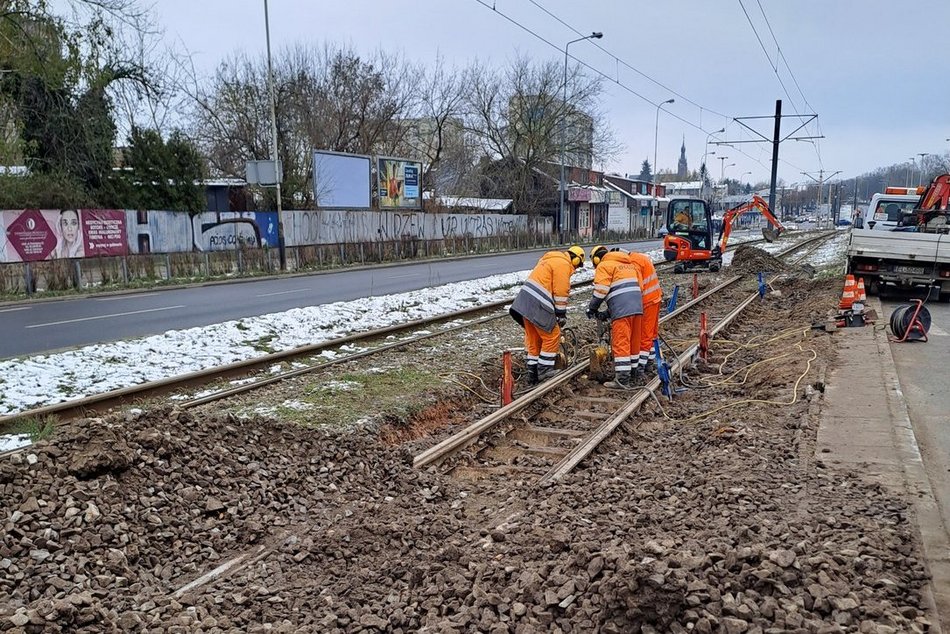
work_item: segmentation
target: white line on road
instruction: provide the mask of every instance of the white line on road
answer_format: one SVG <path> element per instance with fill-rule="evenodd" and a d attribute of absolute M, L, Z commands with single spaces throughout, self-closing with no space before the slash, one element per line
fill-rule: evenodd
<path fill-rule="evenodd" d="M 284 291 L 261 294 L 257 295 L 257 297 L 263 297 L 279 295 L 295 293 L 305 292 L 311 289 L 301 288 L 303 289 L 293 289 Z"/>
<path fill-rule="evenodd" d="M 90 317 L 79 318 L 73 319 L 26 326 L 27 329 L 37 328 L 86 321 L 111 318 L 145 313 L 163 311 L 184 308 L 183 304 L 174 306 L 134 311 Z"/>
<path fill-rule="evenodd" d="M 0 313 L 7 312 L 12 312 L 17 311 L 28 310 L 32 308 L 33 307 L 16 307 L 14 308 L 0 309 Z"/>
<path fill-rule="evenodd" d="M 152 293 L 144 293 L 111 297 L 95 298 L 94 297 L 95 301 L 105 302 L 110 301 L 114 301 L 127 299 L 131 299 L 154 296 L 159 294 L 154 292 Z"/>
<path fill-rule="evenodd" d="M 411 274 L 391 275 L 385 276 L 389 278 L 394 278 L 417 277 L 421 274 L 419 273 L 409 273 Z"/>

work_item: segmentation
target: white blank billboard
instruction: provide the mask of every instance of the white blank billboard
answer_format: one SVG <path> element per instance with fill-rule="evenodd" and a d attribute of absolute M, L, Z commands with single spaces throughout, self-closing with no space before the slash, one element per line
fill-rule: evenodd
<path fill-rule="evenodd" d="M 371 158 L 367 156 L 338 153 L 316 150 L 313 156 L 313 183 L 315 204 L 317 208 L 340 209 L 369 209 L 371 205 Z"/>

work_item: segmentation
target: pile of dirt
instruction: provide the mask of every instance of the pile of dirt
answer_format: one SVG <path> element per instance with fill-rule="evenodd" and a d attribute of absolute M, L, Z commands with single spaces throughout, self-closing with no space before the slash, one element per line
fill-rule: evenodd
<path fill-rule="evenodd" d="M 732 271 L 739 273 L 773 273 L 787 270 L 787 265 L 779 259 L 765 251 L 759 248 L 747 245 L 740 245 L 735 249 L 733 258 L 730 266 Z"/>

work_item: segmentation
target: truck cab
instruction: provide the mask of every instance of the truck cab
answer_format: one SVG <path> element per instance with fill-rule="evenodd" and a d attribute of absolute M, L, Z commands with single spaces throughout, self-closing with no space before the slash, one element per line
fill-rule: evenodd
<path fill-rule="evenodd" d="M 899 230 L 898 223 L 903 214 L 912 212 L 919 200 L 923 188 L 898 187 L 887 187 L 884 193 L 877 193 L 873 195 L 863 218 L 859 217 L 856 227 L 878 231 L 890 231 Z"/>

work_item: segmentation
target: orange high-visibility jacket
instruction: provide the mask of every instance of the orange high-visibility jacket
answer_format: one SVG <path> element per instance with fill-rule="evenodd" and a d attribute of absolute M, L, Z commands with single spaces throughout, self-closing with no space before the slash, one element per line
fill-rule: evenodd
<path fill-rule="evenodd" d="M 545 332 L 551 332 L 559 319 L 566 316 L 570 284 L 570 278 L 574 271 L 570 257 L 565 251 L 552 251 L 543 255 L 514 300 L 510 310 L 513 317 L 520 323 L 520 317 L 529 321 Z"/>
<path fill-rule="evenodd" d="M 595 271 L 593 296 L 588 306 L 588 311 L 596 311 L 602 302 L 606 299 L 610 316 L 613 319 L 643 314 L 643 305 L 639 281 L 639 269 L 630 262 L 626 254 L 618 251 L 606 253 L 597 266 Z"/>
<path fill-rule="evenodd" d="M 649 257 L 642 253 L 635 252 L 631 252 L 627 255 L 631 263 L 638 268 L 640 275 L 640 283 L 643 300 L 644 305 L 651 305 L 662 301 L 662 292 L 655 267 Z"/>

